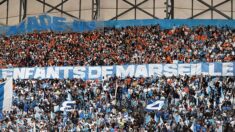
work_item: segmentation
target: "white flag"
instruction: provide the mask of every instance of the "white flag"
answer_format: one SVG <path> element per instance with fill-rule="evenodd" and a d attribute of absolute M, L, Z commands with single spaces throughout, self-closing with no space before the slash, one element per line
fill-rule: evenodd
<path fill-rule="evenodd" d="M 4 82 L 0 84 L 0 111 L 10 111 L 11 109 L 12 104 L 13 90 L 13 83 L 12 79 L 9 79 Z"/>

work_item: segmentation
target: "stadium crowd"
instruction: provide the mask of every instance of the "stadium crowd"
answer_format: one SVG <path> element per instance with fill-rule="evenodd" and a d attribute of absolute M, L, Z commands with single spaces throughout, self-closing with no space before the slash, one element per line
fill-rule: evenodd
<path fill-rule="evenodd" d="M 127 64 L 158 63 L 171 63 L 175 60 L 179 60 L 180 63 L 211 62 L 227 62 L 235 60 L 235 54 L 234 50 L 235 44 L 235 31 L 228 27 L 219 28 L 214 26 L 201 26 L 189 28 L 188 26 L 175 27 L 171 29 L 161 29 L 159 25 L 154 26 L 142 27 L 130 27 L 117 29 L 113 28 L 106 28 L 102 31 L 97 31 L 81 33 L 62 33 L 44 32 L 8 37 L 0 37 L 0 47 L 1 51 L 0 56 L 0 68 L 11 67 L 51 66 L 100 65 Z"/>
<path fill-rule="evenodd" d="M 61 79 L 14 80 L 14 95 L 12 111 L 3 111 L 0 115 L 0 130 L 5 131 L 56 131 L 60 132 L 65 131 L 109 131 L 113 132 L 120 131 L 140 132 L 145 131 L 153 132 L 158 131 L 198 131 L 206 132 L 223 131 L 230 132 L 234 131 L 235 125 L 234 103 L 235 91 L 235 77 L 216 77 L 201 75 L 196 76 L 181 76 L 163 77 L 154 76 L 147 78 L 140 78 L 128 77 L 124 79 L 117 77 L 112 77 L 101 80 Z M 190 28 L 186 26 L 174 27 L 171 29 L 161 29 L 159 25 L 154 26 L 138 27 L 130 27 L 117 29 L 111 28 L 105 28 L 104 31 L 97 31 L 81 33 L 63 33 L 43 32 L 0 38 L 0 68 L 13 67 L 70 66 L 127 64 L 158 63 L 173 63 L 173 60 L 177 60 L 181 63 L 212 62 L 230 62 L 235 60 L 235 31 L 227 27 L 220 28 L 212 26 L 200 26 Z M 159 110 L 150 110 L 146 109 L 146 105 L 157 100 L 164 100 L 164 106 Z M 68 104 L 63 105 L 64 101 Z"/>
<path fill-rule="evenodd" d="M 212 77 L 202 76 L 157 77 L 145 78 L 135 78 L 129 77 L 125 79 L 121 79 L 117 77 L 110 77 L 109 79 L 101 81 L 96 80 L 92 81 L 84 81 L 79 79 L 67 80 L 46 79 L 42 80 L 15 80 L 13 108 L 12 111 L 4 111 L 4 118 L 1 122 L 0 129 L 5 131 L 14 130 L 19 130 L 24 131 L 28 130 L 63 131 L 109 131 L 113 132 L 118 131 L 158 131 L 200 131 L 205 132 L 222 131 L 230 132 L 234 131 L 235 121 L 235 117 L 233 108 L 235 92 L 234 94 L 235 77 Z M 154 101 L 156 100 L 164 100 L 165 103 L 161 110 L 147 110 L 146 107 L 149 101 Z M 69 109 L 61 109 L 63 101 L 76 101 Z"/>

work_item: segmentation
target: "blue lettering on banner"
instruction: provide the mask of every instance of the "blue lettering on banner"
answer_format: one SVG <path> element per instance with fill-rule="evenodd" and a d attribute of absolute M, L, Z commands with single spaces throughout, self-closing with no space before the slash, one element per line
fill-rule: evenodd
<path fill-rule="evenodd" d="M 21 34 L 27 32 L 27 28 L 25 22 L 23 20 L 17 27 L 15 30 L 16 33 L 14 34 Z"/>
<path fill-rule="evenodd" d="M 10 26 L 6 28 L 5 27 L 6 31 L 2 32 L 3 31 L 0 31 L 1 35 L 3 33 L 7 35 L 7 36 L 20 34 L 33 32 L 36 31 L 44 31 L 51 30 L 57 32 L 61 32 L 65 31 L 70 30 L 74 32 L 92 31 L 98 28 L 97 23 L 96 21 L 87 22 L 76 20 L 71 21 L 73 22 L 68 22 L 65 17 L 60 17 L 44 15 L 41 15 L 37 17 L 35 16 L 31 16 L 27 18 L 27 19 L 16 26 Z"/>
<path fill-rule="evenodd" d="M 54 79 L 65 79 L 70 78 L 68 79 L 79 78 L 85 80 L 93 80 L 97 79 L 100 80 L 115 75 L 122 78 L 131 77 L 140 77 L 163 76 L 161 75 L 169 76 L 188 75 L 190 76 L 195 75 L 199 75 L 204 74 L 202 75 L 219 76 L 235 76 L 235 62 L 229 62 L 223 63 L 217 62 L 215 63 L 208 63 L 186 64 L 150 64 L 130 65 L 126 65 L 104 66 L 79 66 L 71 67 L 73 66 L 67 67 L 32 67 L 0 69 L 0 79 L 6 78 L 23 79 L 43 79 L 47 78 Z"/>
<path fill-rule="evenodd" d="M 65 31 L 66 25 L 65 27 L 66 24 L 65 23 L 66 19 L 61 17 L 53 17 L 53 27 L 52 25 L 53 30 L 58 31 Z"/>
<path fill-rule="evenodd" d="M 146 26 L 158 24 L 164 29 L 168 29 L 173 27 L 174 26 L 188 25 L 190 27 L 201 25 L 214 25 L 219 27 L 226 26 L 233 28 L 235 27 L 234 20 L 161 20 L 157 19 L 133 20 L 129 20 L 107 21 L 82 21 L 74 19 L 75 20 L 69 21 L 66 18 L 53 16 L 49 16 L 44 14 L 45 15 L 35 16 L 31 16 L 29 17 L 19 24 L 15 26 L 9 26 L 1 27 L 0 25 L 0 34 L 4 34 L 8 36 L 23 33 L 27 33 L 35 31 L 46 31 L 51 30 L 55 32 L 67 31 L 76 32 L 92 31 L 93 30 L 102 28 L 107 27 L 113 27 L 118 28 L 130 26 Z M 173 67 L 169 67 L 167 66 L 166 68 L 174 69 L 174 65 Z"/>
<path fill-rule="evenodd" d="M 28 32 L 32 32 L 36 29 L 37 30 L 41 30 L 41 26 L 39 25 L 38 20 L 36 17 L 28 17 L 27 21 L 28 19 L 27 26 L 27 30 Z"/>
<path fill-rule="evenodd" d="M 51 28 L 50 25 L 52 25 L 51 18 L 50 16 L 46 15 L 42 15 L 40 16 L 39 17 L 40 25 L 42 30 L 47 30 Z"/>

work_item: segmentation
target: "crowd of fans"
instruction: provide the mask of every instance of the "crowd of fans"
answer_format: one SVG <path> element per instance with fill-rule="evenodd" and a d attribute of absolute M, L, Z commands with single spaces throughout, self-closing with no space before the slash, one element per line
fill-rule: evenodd
<path fill-rule="evenodd" d="M 56 131 L 60 132 L 65 131 L 99 131 L 108 131 L 112 132 L 121 131 L 140 132 L 147 131 L 151 132 L 160 131 L 200 131 L 205 132 L 222 131 L 226 131 L 230 132 L 235 131 L 235 112 L 233 107 L 235 102 L 235 77 L 216 77 L 201 75 L 196 76 L 182 76 L 162 77 L 154 76 L 147 78 L 140 78 L 128 77 L 124 79 L 117 77 L 110 77 L 103 80 L 61 79 L 14 80 L 14 93 L 12 110 L 0 112 L 0 131 Z M 235 60 L 235 31 L 227 27 L 220 28 L 213 26 L 200 26 L 190 28 L 186 26 L 174 27 L 171 29 L 161 29 L 159 25 L 154 26 L 138 27 L 130 27 L 117 29 L 111 28 L 105 28 L 103 32 L 96 31 L 81 33 L 63 33 L 43 32 L 7 37 L 0 37 L 0 68 L 15 67 L 68 66 L 130 64 L 155 63 L 173 63 L 174 59 L 181 63 L 214 62 L 230 62 Z M 159 110 L 149 110 L 145 108 L 149 103 L 158 100 L 164 101 L 164 106 Z"/>
<path fill-rule="evenodd" d="M 0 47 L 1 51 L 0 56 L 0 65 L 2 68 L 7 67 L 43 66 L 90 65 L 109 65 L 118 64 L 165 63 L 171 63 L 175 60 L 179 60 L 180 63 L 211 62 L 221 62 L 234 61 L 235 57 L 234 46 L 235 48 L 235 31 L 228 27 L 219 28 L 214 26 L 201 26 L 189 28 L 188 26 L 175 27 L 171 29 L 161 29 L 159 25 L 154 26 L 140 27 L 130 27 L 117 29 L 111 28 L 105 28 L 104 31 L 97 31 L 81 33 L 62 33 L 44 32 L 8 37 L 0 37 Z"/>
<path fill-rule="evenodd" d="M 117 77 L 112 77 L 103 81 L 84 81 L 79 79 L 67 80 L 43 79 L 45 80 L 15 80 L 13 108 L 12 111 L 4 111 L 4 118 L 1 122 L 0 129 L 8 131 L 17 129 L 23 131 L 29 130 L 62 131 L 109 131 L 113 132 L 118 131 L 153 131 L 200 131 L 205 132 L 222 131 L 230 132 L 234 131 L 235 121 L 235 117 L 233 108 L 235 92 L 234 90 L 235 82 L 235 77 L 229 77 L 191 76 L 167 77 L 162 77 L 140 78 L 135 78 L 129 77 L 125 79 L 121 79 Z M 155 100 L 163 100 L 165 103 L 161 110 L 147 110 L 146 107 L 149 101 Z M 70 110 L 65 108 L 61 109 L 64 101 L 75 101 Z"/>

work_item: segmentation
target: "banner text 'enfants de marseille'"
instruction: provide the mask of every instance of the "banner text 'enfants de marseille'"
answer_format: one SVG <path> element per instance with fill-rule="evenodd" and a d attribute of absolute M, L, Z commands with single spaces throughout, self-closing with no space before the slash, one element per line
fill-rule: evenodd
<path fill-rule="evenodd" d="M 119 77 L 124 78 L 128 76 L 133 77 L 140 77 L 163 76 L 169 76 L 188 75 L 190 76 L 195 75 L 199 75 L 204 74 L 202 75 L 219 76 L 235 76 L 235 62 L 230 62 L 228 63 L 208 63 L 186 64 L 151 64 L 129 65 L 125 65 L 103 66 L 85 66 L 53 67 L 44 67 L 16 68 L 0 69 L 0 78 L 27 79 L 44 79 L 48 78 L 52 79 L 59 78 L 57 79 L 75 78 L 79 78 L 85 80 L 89 80 L 100 79 L 105 78 L 109 76 L 115 76 L 115 75 Z"/>

